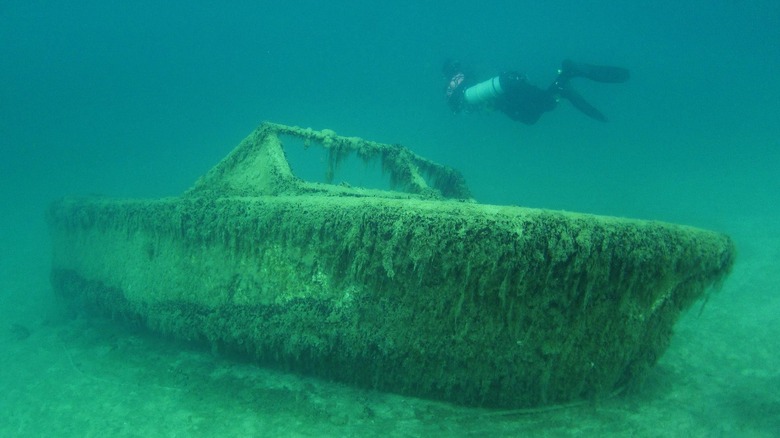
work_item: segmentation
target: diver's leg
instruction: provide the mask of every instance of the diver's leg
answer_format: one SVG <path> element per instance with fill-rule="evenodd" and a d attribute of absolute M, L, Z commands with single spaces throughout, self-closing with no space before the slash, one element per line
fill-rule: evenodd
<path fill-rule="evenodd" d="M 604 122 L 608 120 L 603 113 L 589 103 L 569 85 L 569 80 L 576 77 L 581 77 L 604 83 L 618 83 L 627 81 L 629 77 L 629 73 L 627 69 L 609 66 L 599 66 L 581 63 L 576 63 L 570 60 L 564 60 L 558 75 L 553 83 L 548 88 L 547 92 L 559 98 L 564 98 L 570 101 L 574 107 L 591 118 Z"/>
<path fill-rule="evenodd" d="M 567 79 L 575 77 L 583 77 L 594 81 L 606 83 L 621 83 L 627 81 L 631 75 L 627 69 L 619 67 L 594 65 L 583 63 L 578 63 L 567 59 L 563 61 L 559 73 L 559 77 L 563 77 Z"/>
<path fill-rule="evenodd" d="M 555 99 L 565 98 L 577 109 L 586 115 L 592 118 L 604 122 L 608 119 L 596 108 L 590 104 L 577 92 L 569 85 L 567 77 L 559 75 L 547 90 L 547 93 Z"/>
<path fill-rule="evenodd" d="M 590 104 L 577 92 L 567 85 L 564 87 L 559 89 L 559 95 L 567 100 L 576 108 L 583 113 L 592 118 L 604 122 L 608 119 L 596 108 Z"/>

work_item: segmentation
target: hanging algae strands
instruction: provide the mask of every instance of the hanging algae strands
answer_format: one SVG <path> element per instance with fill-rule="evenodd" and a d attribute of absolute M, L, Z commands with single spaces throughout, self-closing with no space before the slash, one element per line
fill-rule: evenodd
<path fill-rule="evenodd" d="M 361 386 L 466 404 L 510 408 L 541 406 L 609 394 L 639 379 L 667 348 L 674 323 L 683 311 L 726 276 L 734 261 L 734 247 L 728 236 L 694 228 L 656 222 L 474 203 L 459 172 L 421 158 L 404 147 L 265 122 L 181 197 L 152 200 L 68 198 L 55 202 L 48 211 L 54 249 L 52 276 L 55 293 L 67 304 L 143 323 L 153 330 L 179 338 L 204 341 L 217 348 L 243 353 L 259 362 Z M 364 160 L 378 159 L 403 193 L 303 181 L 291 173 L 280 138 L 289 136 L 329 149 L 334 168 L 343 154 L 354 153 Z"/>

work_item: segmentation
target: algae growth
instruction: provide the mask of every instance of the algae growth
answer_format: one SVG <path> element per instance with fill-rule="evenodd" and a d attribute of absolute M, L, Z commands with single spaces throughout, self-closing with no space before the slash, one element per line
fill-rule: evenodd
<path fill-rule="evenodd" d="M 261 363 L 373 388 L 473 405 L 511 407 L 533 406 L 604 395 L 638 380 L 665 350 L 679 314 L 727 275 L 734 261 L 734 247 L 727 235 L 662 223 L 513 207 L 492 206 L 446 199 L 471 199 L 459 173 L 414 155 L 404 148 L 337 136 L 331 132 L 263 124 L 181 198 L 151 200 L 63 199 L 48 210 L 54 243 L 53 284 L 59 296 L 70 305 L 136 321 L 167 335 L 210 343 L 215 348 L 241 352 Z M 365 190 L 304 182 L 291 175 L 279 137 L 295 134 L 330 149 L 334 168 L 342 155 L 352 151 L 369 160 L 379 158 L 405 193 Z"/>

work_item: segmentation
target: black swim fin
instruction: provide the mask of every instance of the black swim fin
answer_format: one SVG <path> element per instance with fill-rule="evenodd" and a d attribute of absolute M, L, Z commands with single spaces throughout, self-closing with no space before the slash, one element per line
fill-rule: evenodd
<path fill-rule="evenodd" d="M 566 78 L 581 77 L 595 81 L 605 83 L 618 83 L 625 82 L 629 79 L 630 75 L 629 71 L 625 68 L 609 66 L 601 66 L 575 62 L 567 59 L 562 62 L 561 72 L 559 76 Z"/>
<path fill-rule="evenodd" d="M 567 85 L 559 89 L 559 95 L 571 102 L 573 106 L 583 113 L 592 118 L 603 122 L 607 122 L 606 116 L 590 104 L 578 93 Z"/>

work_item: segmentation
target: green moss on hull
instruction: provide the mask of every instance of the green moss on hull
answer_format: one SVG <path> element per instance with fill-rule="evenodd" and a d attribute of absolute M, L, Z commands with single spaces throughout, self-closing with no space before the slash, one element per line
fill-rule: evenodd
<path fill-rule="evenodd" d="M 187 194 L 200 197 L 209 196 L 251 196 L 309 194 L 314 193 L 324 196 L 376 196 L 400 198 L 448 199 L 471 200 L 470 192 L 461 174 L 455 170 L 423 158 L 401 145 L 392 145 L 369 141 L 360 138 L 339 136 L 331 130 L 318 131 L 265 122 L 241 143 L 224 159 L 199 180 Z M 287 161 L 280 137 L 286 135 L 302 139 L 306 148 L 316 143 L 328 150 L 328 164 L 327 173 L 331 179 L 340 162 L 348 155 L 354 153 L 364 162 L 379 159 L 384 172 L 388 173 L 393 186 L 406 193 L 340 187 L 327 184 L 320 184 L 303 181 L 294 176 Z"/>
<path fill-rule="evenodd" d="M 62 200 L 48 212 L 54 239 L 54 286 L 61 296 L 90 303 L 89 307 L 120 317 L 140 320 L 157 331 L 187 339 L 198 339 L 245 352 L 260 361 L 368 387 L 474 405 L 517 407 L 559 402 L 607 393 L 637 378 L 662 355 L 680 313 L 729 272 L 735 254 L 730 240 L 721 234 L 665 224 L 509 207 L 486 206 L 467 203 L 367 197 L 276 196 L 270 197 L 189 197 L 158 201 Z"/>

